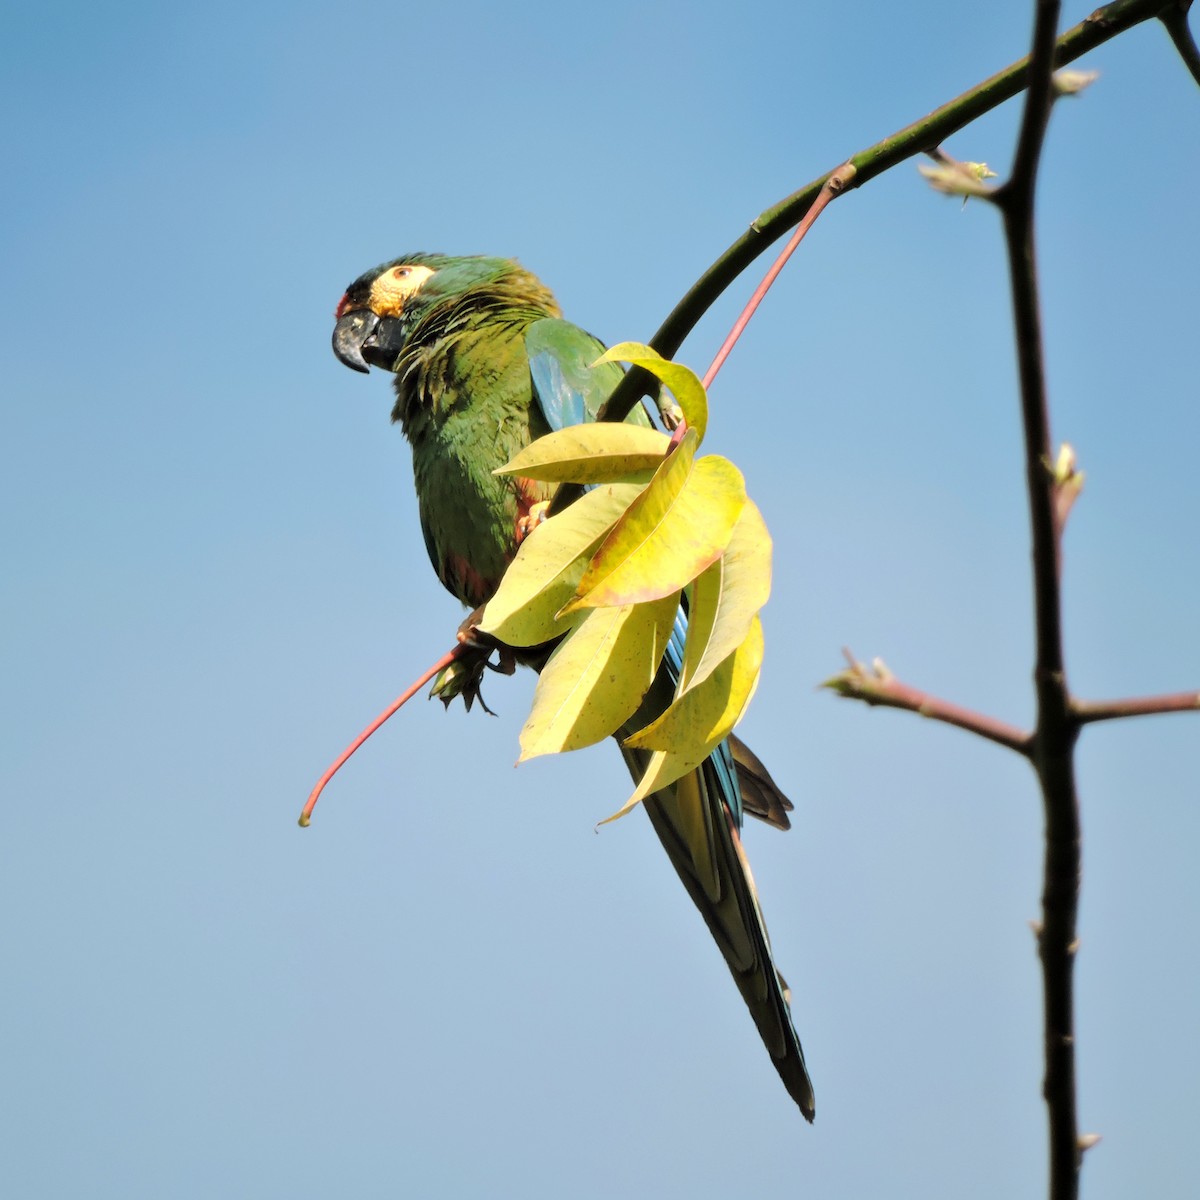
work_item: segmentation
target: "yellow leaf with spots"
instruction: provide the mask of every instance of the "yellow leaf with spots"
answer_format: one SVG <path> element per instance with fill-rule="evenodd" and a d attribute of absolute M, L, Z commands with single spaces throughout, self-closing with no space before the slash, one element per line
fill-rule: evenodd
<path fill-rule="evenodd" d="M 707 428 L 708 410 L 706 393 L 701 381 L 690 368 L 663 358 L 651 347 L 633 342 L 625 342 L 612 347 L 593 364 L 624 361 L 647 370 L 668 387 L 677 400 L 689 428 L 695 431 L 702 441 Z"/>
<path fill-rule="evenodd" d="M 683 758 L 705 758 L 737 724 L 750 701 L 757 684 L 763 657 L 763 637 L 760 619 L 755 615 L 744 641 L 714 669 L 702 683 L 679 695 L 655 721 L 625 740 L 626 746 L 645 750 L 668 751 Z"/>
<path fill-rule="evenodd" d="M 531 711 L 520 736 L 521 761 L 543 754 L 586 747 L 614 733 L 637 709 L 654 676 L 669 639 L 679 600 L 678 593 L 653 603 L 591 610 L 553 653 L 540 675 Z"/>
<path fill-rule="evenodd" d="M 732 462 L 715 455 L 693 462 L 697 434 L 690 430 L 601 544 L 579 584 L 575 597 L 562 609 L 564 615 L 579 608 L 640 603 L 679 591 L 723 553 L 746 502 L 744 479 Z"/>
<path fill-rule="evenodd" d="M 577 620 L 556 617 L 560 609 L 574 595 L 576 587 L 601 539 L 643 489 L 636 484 L 606 484 L 594 488 L 560 513 L 536 526 L 522 543 L 515 558 L 503 576 L 499 589 L 487 604 L 480 620 L 480 630 L 511 646 L 535 646 L 565 633 Z"/>
<path fill-rule="evenodd" d="M 665 433 L 643 426 L 611 422 L 573 425 L 550 433 L 532 442 L 507 463 L 492 473 L 498 475 L 517 475 L 541 481 L 588 484 L 619 481 L 637 473 L 655 470 L 663 461 L 671 441 Z"/>
<path fill-rule="evenodd" d="M 756 615 L 768 600 L 771 586 L 772 542 L 761 513 L 752 501 L 747 500 L 722 556 L 696 578 L 691 588 L 688 629 L 678 693 L 682 694 L 705 681 L 712 673 L 746 638 Z"/>

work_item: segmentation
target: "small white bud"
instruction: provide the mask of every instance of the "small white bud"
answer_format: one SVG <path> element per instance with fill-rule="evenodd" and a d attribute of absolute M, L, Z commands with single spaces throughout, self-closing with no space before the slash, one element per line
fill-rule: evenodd
<path fill-rule="evenodd" d="M 1052 80 L 1055 93 L 1060 96 L 1066 96 L 1077 95 L 1093 83 L 1099 76 L 1099 72 L 1095 70 L 1079 70 L 1065 69 L 1054 73 Z"/>
<path fill-rule="evenodd" d="M 986 163 L 962 162 L 943 160 L 936 165 L 930 166 L 922 164 L 917 168 L 934 189 L 947 195 L 960 195 L 965 197 L 989 195 L 992 189 L 982 181 L 988 178 L 996 178 L 995 173 L 990 170 Z"/>

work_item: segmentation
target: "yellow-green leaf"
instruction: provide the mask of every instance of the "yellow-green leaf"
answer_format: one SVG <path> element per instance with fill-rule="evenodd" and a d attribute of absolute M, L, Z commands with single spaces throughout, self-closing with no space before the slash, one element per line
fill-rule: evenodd
<path fill-rule="evenodd" d="M 522 543 L 516 557 L 503 576 L 498 591 L 487 604 L 480 621 L 480 629 L 510 646 L 535 646 L 563 634 L 574 622 L 571 618 L 557 619 L 556 615 L 573 594 L 600 540 L 643 489 L 637 484 L 609 484 L 596 487 L 560 513 L 536 526 Z"/>
<path fill-rule="evenodd" d="M 690 368 L 663 358 L 652 347 L 634 342 L 624 342 L 611 348 L 593 364 L 622 361 L 644 368 L 668 387 L 678 402 L 690 429 L 695 430 L 702 441 L 707 428 L 708 412 L 706 393 L 701 381 Z"/>
<path fill-rule="evenodd" d="M 678 603 L 678 593 L 653 603 L 592 610 L 554 651 L 540 675 L 531 711 L 520 736 L 521 761 L 538 755 L 580 748 L 594 743 L 614 733 L 635 712 L 651 682 L 668 642 Z"/>
<path fill-rule="evenodd" d="M 707 753 L 698 757 L 668 752 L 656 751 L 651 755 L 645 771 L 631 796 L 619 810 L 597 824 L 607 824 L 624 816 L 649 795 L 671 784 L 699 767 L 707 757 Z"/>
<path fill-rule="evenodd" d="M 579 588 L 573 601 L 564 611 L 585 606 L 578 600 L 600 580 L 603 566 L 612 564 L 628 541 L 630 547 L 636 548 L 643 526 L 662 520 L 669 515 L 685 485 L 693 467 L 698 437 L 689 431 L 675 449 L 659 467 L 636 502 L 626 512 L 620 522 L 605 539 L 581 581 L 587 580 L 587 586 Z M 628 537 L 613 545 L 613 535 L 626 528 L 631 520 L 637 524 Z M 624 603 L 634 603 L 654 598 L 648 594 L 627 597 Z M 601 559 L 601 568 L 597 567 L 597 559 Z"/>
<path fill-rule="evenodd" d="M 685 758 L 699 756 L 703 759 L 734 728 L 748 705 L 757 684 L 763 657 L 763 641 L 761 621 L 755 616 L 744 641 L 700 683 L 676 698 L 667 710 L 649 725 L 626 739 L 624 744 L 633 748 L 672 752 Z"/>
<path fill-rule="evenodd" d="M 679 687 L 679 695 L 704 682 L 721 663 L 745 640 L 755 616 L 768 600 L 771 586 L 771 539 L 760 512 L 752 501 L 747 500 L 723 555 L 696 578 L 692 586 L 687 637 Z"/>
<path fill-rule="evenodd" d="M 507 463 L 492 473 L 499 475 L 517 475 L 536 480 L 553 482 L 598 483 L 618 481 L 637 472 L 656 469 L 663 461 L 671 441 L 665 433 L 643 426 L 611 422 L 573 425 L 550 433 L 532 442 Z"/>
<path fill-rule="evenodd" d="M 643 602 L 678 591 L 723 554 L 746 501 L 743 476 L 731 462 L 717 455 L 692 462 L 697 438 L 691 430 L 604 540 L 580 581 L 575 598 L 563 609 L 564 614 L 579 608 Z"/>

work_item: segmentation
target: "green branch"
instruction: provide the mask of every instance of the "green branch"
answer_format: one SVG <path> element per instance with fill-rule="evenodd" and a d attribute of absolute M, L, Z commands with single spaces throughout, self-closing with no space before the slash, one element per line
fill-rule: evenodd
<path fill-rule="evenodd" d="M 743 271 L 802 218 L 834 171 L 829 171 L 759 215 L 747 231 L 726 250 L 682 298 L 649 343 L 664 357 L 672 358 L 706 311 Z M 851 187 L 858 187 L 905 160 L 936 147 L 938 143 L 1022 91 L 1028 78 L 1029 59 L 1021 59 L 953 100 L 849 159 L 856 172 Z M 1119 0 L 1101 8 L 1056 40 L 1055 65 L 1069 63 L 1124 31 L 1176 7 L 1161 0 Z M 623 420 L 643 396 L 648 394 L 652 379 L 642 371 L 631 370 L 600 411 L 599 420 Z"/>

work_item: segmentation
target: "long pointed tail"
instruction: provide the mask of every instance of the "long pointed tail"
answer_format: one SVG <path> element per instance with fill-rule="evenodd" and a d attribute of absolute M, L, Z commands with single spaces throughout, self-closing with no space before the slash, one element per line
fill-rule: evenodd
<path fill-rule="evenodd" d="M 645 800 L 644 806 L 653 826 L 684 885 L 705 920 L 730 969 L 784 1085 L 810 1123 L 815 1117 L 815 1099 L 802 1048 L 791 1018 L 789 990 L 775 966 L 753 879 L 740 839 L 728 794 L 738 778 L 728 748 L 723 745 L 698 770 Z M 639 777 L 645 760 L 636 750 L 621 750 L 635 778 Z"/>

